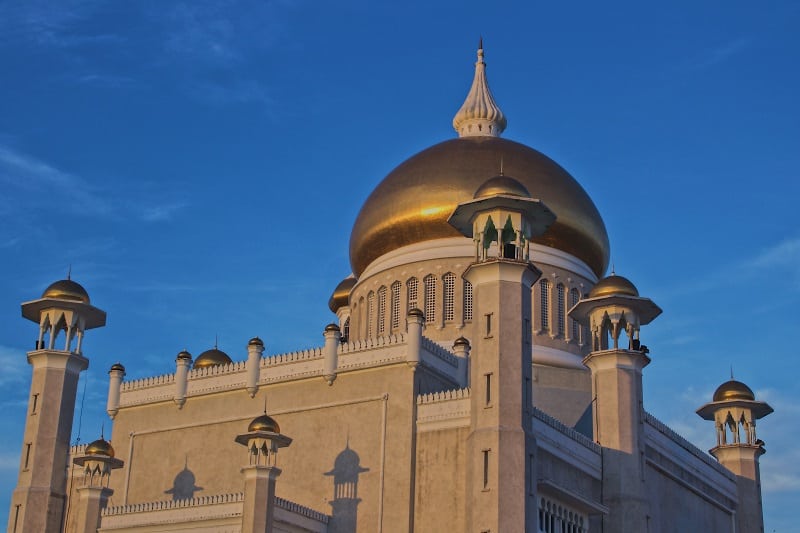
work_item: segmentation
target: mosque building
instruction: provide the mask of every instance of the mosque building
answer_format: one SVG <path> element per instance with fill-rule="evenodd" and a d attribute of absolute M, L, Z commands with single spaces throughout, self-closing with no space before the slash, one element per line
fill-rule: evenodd
<path fill-rule="evenodd" d="M 125 360 L 109 369 L 107 410 L 114 432 L 88 445 L 69 446 L 78 379 L 91 360 L 83 353 L 85 332 L 105 325 L 106 313 L 93 305 L 87 291 L 71 278 L 52 283 L 39 298 L 22 304 L 23 317 L 39 324 L 35 349 L 28 354 L 32 375 L 18 480 L 10 508 L 8 532 L 373 532 L 578 533 L 595 532 L 763 532 L 759 459 L 766 450 L 756 434 L 756 421 L 773 411 L 743 383 L 730 379 L 696 413 L 712 423 L 718 439 L 709 456 L 648 413 L 643 404 L 642 374 L 650 359 L 645 328 L 662 310 L 625 277 L 607 272 L 610 246 L 603 219 L 582 186 L 557 163 L 532 148 L 501 137 L 507 120 L 489 91 L 481 45 L 469 94 L 452 122 L 458 136 L 424 150 L 397 166 L 371 193 L 355 221 L 350 240 L 351 274 L 336 287 L 328 303 L 337 320 L 324 328 L 321 347 L 284 354 L 267 354 L 268 344 L 254 336 L 234 355 L 214 348 L 197 355 L 177 353 L 174 373 L 126 381 Z"/>

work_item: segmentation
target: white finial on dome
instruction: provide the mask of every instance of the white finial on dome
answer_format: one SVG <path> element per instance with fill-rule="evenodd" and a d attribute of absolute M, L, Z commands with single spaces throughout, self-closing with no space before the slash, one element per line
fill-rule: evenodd
<path fill-rule="evenodd" d="M 490 136 L 497 137 L 503 132 L 507 124 L 505 116 L 495 102 L 490 91 L 486 77 L 482 37 L 477 52 L 478 59 L 475 65 L 475 74 L 471 88 L 464 103 L 453 119 L 453 127 L 458 132 L 459 137 L 476 136 Z"/>

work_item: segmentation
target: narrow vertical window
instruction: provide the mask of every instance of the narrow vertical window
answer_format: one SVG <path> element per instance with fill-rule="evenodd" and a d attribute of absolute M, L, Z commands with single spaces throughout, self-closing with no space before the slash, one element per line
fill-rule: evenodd
<path fill-rule="evenodd" d="M 573 319 L 572 322 L 572 337 L 576 342 L 580 342 L 580 326 L 579 322 Z M 570 289 L 570 308 L 574 307 L 579 301 L 579 291 L 575 288 Z"/>
<path fill-rule="evenodd" d="M 564 337 L 565 331 L 565 288 L 563 284 L 559 283 L 556 288 L 557 292 L 557 331 L 559 336 Z"/>
<path fill-rule="evenodd" d="M 372 321 L 374 316 L 375 296 L 374 292 L 370 291 L 367 298 L 366 325 L 366 333 L 365 338 L 372 338 Z"/>
<path fill-rule="evenodd" d="M 409 311 L 413 309 L 418 307 L 418 282 L 417 278 L 410 278 L 407 282 L 407 310 Z"/>
<path fill-rule="evenodd" d="M 395 331 L 399 328 L 400 320 L 400 294 L 401 284 L 399 281 L 395 281 L 391 286 L 391 330 Z"/>
<path fill-rule="evenodd" d="M 535 484 L 536 486 L 535 480 L 534 455 L 529 453 L 528 462 L 528 486 L 529 494 L 532 495 L 534 494 Z"/>
<path fill-rule="evenodd" d="M 490 406 L 492 401 L 492 397 L 491 382 L 492 374 L 485 374 L 485 405 Z"/>
<path fill-rule="evenodd" d="M 32 414 L 36 414 L 37 411 L 39 394 L 38 393 L 34 394 L 33 393 L 31 404 L 32 404 L 31 413 Z"/>
<path fill-rule="evenodd" d="M 539 308 L 541 330 L 545 331 L 549 331 L 549 298 L 550 284 L 548 279 L 544 279 L 540 281 L 540 310 Z"/>
<path fill-rule="evenodd" d="M 436 308 L 435 304 L 436 298 L 436 278 L 432 275 L 428 275 L 423 279 L 425 295 L 424 296 L 424 309 L 425 319 L 428 324 L 436 321 Z"/>
<path fill-rule="evenodd" d="M 466 280 L 463 280 L 463 297 L 464 321 L 471 321 L 473 318 L 473 288 L 471 283 Z"/>
<path fill-rule="evenodd" d="M 492 313 L 489 313 L 485 315 L 485 337 L 487 338 L 492 336 Z"/>
<path fill-rule="evenodd" d="M 482 450 L 483 458 L 483 489 L 488 489 L 489 481 L 489 456 L 490 450 L 486 449 L 487 450 Z"/>
<path fill-rule="evenodd" d="M 453 273 L 446 273 L 443 277 L 443 286 L 444 320 L 449 322 L 454 320 L 455 276 Z"/>
<path fill-rule="evenodd" d="M 26 470 L 29 466 L 30 455 L 32 446 L 32 443 L 26 443 L 26 447 L 24 465 L 24 467 Z"/>
<path fill-rule="evenodd" d="M 342 339 L 343 342 L 347 342 L 349 338 L 350 330 L 350 317 L 347 317 L 344 323 Z"/>
<path fill-rule="evenodd" d="M 385 322 L 386 308 L 386 296 L 387 290 L 385 286 L 381 286 L 378 292 L 377 324 L 378 335 L 382 335 L 385 331 L 386 321 Z"/>

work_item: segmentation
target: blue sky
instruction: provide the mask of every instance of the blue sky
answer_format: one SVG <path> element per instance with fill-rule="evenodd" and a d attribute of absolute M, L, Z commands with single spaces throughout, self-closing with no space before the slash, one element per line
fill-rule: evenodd
<path fill-rule="evenodd" d="M 80 440 L 95 439 L 103 422 L 108 367 L 120 359 L 131 378 L 174 371 L 174 355 L 184 347 L 196 355 L 218 342 L 235 359 L 245 359 L 247 339 L 259 334 L 272 354 L 321 344 L 323 326 L 333 319 L 325 304 L 332 289 L 350 271 L 347 253 L 350 228 L 365 197 L 392 168 L 424 147 L 455 136 L 450 123 L 470 85 L 478 35 L 484 36 L 490 85 L 510 124 L 504 135 L 545 152 L 574 175 L 594 199 L 607 225 L 615 267 L 662 307 L 665 313 L 641 334 L 654 360 L 645 371 L 645 407 L 706 450 L 713 444 L 714 428 L 693 413 L 733 371 L 777 410 L 758 427 L 768 451 L 762 461 L 766 531 L 789 531 L 796 523 L 793 506 L 800 498 L 800 451 L 791 435 L 800 420 L 797 351 L 797 307 L 800 302 L 800 179 L 800 74 L 800 3 L 776 1 L 757 6 L 749 2 L 491 2 L 252 1 L 178 2 L 12 1 L 0 2 L 0 259 L 0 404 L 7 414 L 0 422 L 0 521 L 5 521 L 18 463 L 29 374 L 25 353 L 35 341 L 36 326 L 20 319 L 18 303 L 35 298 L 69 268 L 109 317 L 108 327 L 88 333 L 84 349 L 89 359 Z"/>

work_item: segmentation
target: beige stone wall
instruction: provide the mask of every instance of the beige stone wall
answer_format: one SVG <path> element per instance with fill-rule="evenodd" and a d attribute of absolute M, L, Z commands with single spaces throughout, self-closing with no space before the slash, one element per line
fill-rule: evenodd
<path fill-rule="evenodd" d="M 415 508 L 415 530 L 422 532 L 466 531 L 465 519 L 466 515 L 466 448 L 469 426 L 421 433 L 417 437 L 416 493 Z"/>
<path fill-rule="evenodd" d="M 533 372 L 533 402 L 536 407 L 556 418 L 567 426 L 577 429 L 591 438 L 592 427 L 591 414 L 591 373 L 586 369 L 559 368 L 534 364 Z"/>
<path fill-rule="evenodd" d="M 194 485 L 178 487 L 181 496 L 188 491 L 197 496 L 237 492 L 243 490 L 239 469 L 247 460 L 245 448 L 234 442 L 235 435 L 246 432 L 249 421 L 263 412 L 265 397 L 268 411 L 279 423 L 283 433 L 294 439 L 291 447 L 279 451 L 278 466 L 284 471 L 277 483 L 277 495 L 333 516 L 330 531 L 376 531 L 381 521 L 385 531 L 407 531 L 412 462 L 413 372 L 405 363 L 377 368 L 340 373 L 332 387 L 317 377 L 263 386 L 252 400 L 244 389 L 190 397 L 181 411 L 170 401 L 121 409 L 115 420 L 113 438 L 118 457 L 126 461 L 126 466 L 112 476 L 113 505 L 172 499 L 176 479 L 185 485 L 189 477 L 184 468 L 194 476 Z M 339 497 L 335 493 L 335 481 L 341 482 Z"/>

